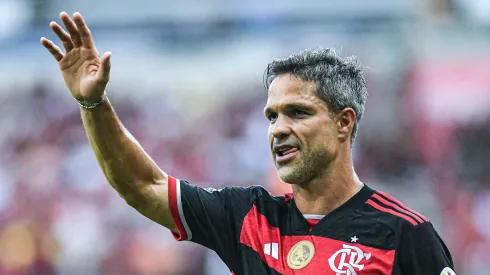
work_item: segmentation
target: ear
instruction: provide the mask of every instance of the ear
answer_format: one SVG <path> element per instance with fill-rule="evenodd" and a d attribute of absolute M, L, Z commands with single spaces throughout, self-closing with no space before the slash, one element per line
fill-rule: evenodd
<path fill-rule="evenodd" d="M 336 116 L 336 121 L 338 132 L 338 137 L 341 141 L 345 141 L 350 140 L 351 135 L 356 119 L 356 115 L 355 111 L 351 108 L 345 108 L 339 112 Z"/>

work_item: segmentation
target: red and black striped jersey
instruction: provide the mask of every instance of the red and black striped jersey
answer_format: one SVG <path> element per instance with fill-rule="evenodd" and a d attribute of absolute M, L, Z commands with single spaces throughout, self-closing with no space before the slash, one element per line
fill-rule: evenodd
<path fill-rule="evenodd" d="M 405 275 L 437 275 L 454 274 L 452 259 L 448 250 L 428 219 L 387 194 L 372 189 L 366 185 L 348 201 L 315 223 L 308 223 L 306 217 L 297 209 L 293 195 L 273 196 L 261 186 L 244 187 L 230 187 L 219 190 L 202 188 L 192 185 L 183 180 L 169 178 L 169 200 L 173 219 L 178 229 L 178 234 L 173 233 L 177 240 L 188 240 L 202 245 L 215 251 L 235 275 L 256 275 L 269 274 L 346 275 L 384 274 Z"/>

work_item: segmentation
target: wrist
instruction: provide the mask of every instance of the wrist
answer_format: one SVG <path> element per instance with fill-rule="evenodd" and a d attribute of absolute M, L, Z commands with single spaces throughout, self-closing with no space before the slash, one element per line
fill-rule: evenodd
<path fill-rule="evenodd" d="M 92 109 L 102 104 L 107 100 L 107 96 L 105 90 L 100 100 L 95 102 L 89 101 L 79 100 L 75 99 L 80 106 L 86 109 Z"/>

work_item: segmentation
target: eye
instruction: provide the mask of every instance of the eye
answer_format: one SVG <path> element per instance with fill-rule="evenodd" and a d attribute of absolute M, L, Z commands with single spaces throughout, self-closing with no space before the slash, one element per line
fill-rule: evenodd
<path fill-rule="evenodd" d="M 303 117 L 309 114 L 304 111 L 298 109 L 294 109 L 296 110 L 293 110 L 293 116 L 296 117 Z"/>
<path fill-rule="evenodd" d="M 277 113 L 271 113 L 267 115 L 267 119 L 272 122 L 276 120 L 277 118 Z"/>

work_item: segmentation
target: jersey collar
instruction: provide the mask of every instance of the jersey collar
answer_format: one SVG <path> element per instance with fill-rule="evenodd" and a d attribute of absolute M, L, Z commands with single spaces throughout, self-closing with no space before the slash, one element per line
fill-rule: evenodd
<path fill-rule="evenodd" d="M 342 217 L 348 215 L 356 210 L 360 207 L 371 197 L 374 192 L 375 191 L 365 184 L 358 193 L 357 193 L 346 202 L 334 210 L 330 213 L 324 216 L 319 222 L 312 230 L 313 231 L 321 230 L 329 227 L 333 223 Z M 294 198 L 292 198 L 289 204 L 290 212 L 290 233 L 311 232 L 308 227 L 307 221 L 303 215 L 296 206 Z"/>

